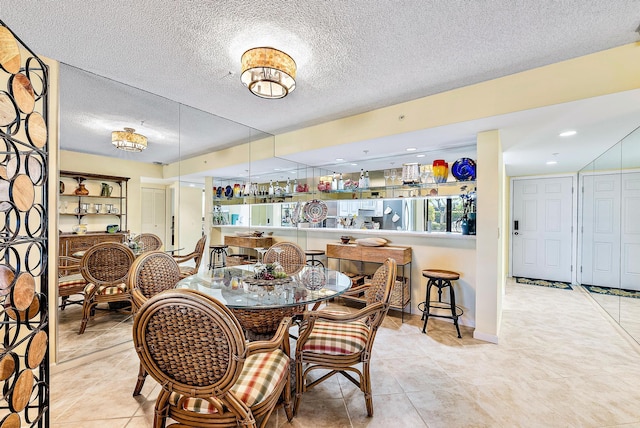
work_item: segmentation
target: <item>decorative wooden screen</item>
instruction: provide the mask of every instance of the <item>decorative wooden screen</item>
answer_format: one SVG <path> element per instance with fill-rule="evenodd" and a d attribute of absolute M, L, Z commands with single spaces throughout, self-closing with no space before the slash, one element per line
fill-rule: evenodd
<path fill-rule="evenodd" d="M 47 283 L 48 279 L 47 256 L 48 252 L 47 187 L 49 170 L 48 155 L 47 110 L 48 72 L 45 64 L 0 20 L 0 335 L 0 383 L 2 387 L 0 398 L 0 427 L 49 427 L 49 376 Z"/>

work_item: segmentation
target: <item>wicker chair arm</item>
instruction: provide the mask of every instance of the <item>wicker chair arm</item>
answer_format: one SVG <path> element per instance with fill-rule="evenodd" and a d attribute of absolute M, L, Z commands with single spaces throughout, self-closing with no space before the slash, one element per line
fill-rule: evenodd
<path fill-rule="evenodd" d="M 146 296 L 137 288 L 133 288 L 132 293 L 132 301 L 134 310 L 137 312 L 144 303 L 148 300 Z"/>
<path fill-rule="evenodd" d="M 250 342 L 247 346 L 247 357 L 255 353 L 256 353 L 273 351 L 280 348 L 286 355 L 290 355 L 289 333 L 289 329 L 292 321 L 291 317 L 285 317 L 281 322 L 273 338 L 267 341 L 258 341 Z"/>
<path fill-rule="evenodd" d="M 80 273 L 80 266 L 81 268 L 80 261 L 82 260 L 74 257 L 64 256 L 59 256 L 58 267 L 59 277 L 66 276 L 77 273 Z"/>
<path fill-rule="evenodd" d="M 178 263 L 182 263 L 190 260 L 195 258 L 198 254 L 197 252 L 193 252 L 186 255 L 173 255 L 174 260 Z"/>
<path fill-rule="evenodd" d="M 361 293 L 366 291 L 370 286 L 371 284 L 366 283 L 368 284 L 364 284 L 354 287 L 352 287 L 343 294 L 345 295 L 357 295 Z"/>
<path fill-rule="evenodd" d="M 385 309 L 385 304 L 381 302 L 376 302 L 366 306 L 358 311 L 353 313 L 347 313 L 343 314 L 334 312 L 319 310 L 321 311 L 308 311 L 303 314 L 303 322 L 307 320 L 313 320 L 313 322 L 319 319 L 330 322 L 350 322 L 360 320 L 368 317 L 380 311 Z"/>

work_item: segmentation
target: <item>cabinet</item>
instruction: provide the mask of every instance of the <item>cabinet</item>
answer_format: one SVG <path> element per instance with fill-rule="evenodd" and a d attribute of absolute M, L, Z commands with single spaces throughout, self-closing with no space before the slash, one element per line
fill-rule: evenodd
<path fill-rule="evenodd" d="M 404 314 L 404 308 L 410 304 L 411 296 L 411 272 L 412 248 L 403 246 L 393 246 L 371 247 L 354 244 L 329 243 L 326 247 L 326 254 L 327 258 L 337 259 L 340 265 L 340 260 L 360 261 L 358 262 L 381 264 L 388 258 L 392 258 L 396 261 L 398 269 L 398 275 L 391 294 L 391 301 L 390 308 L 402 311 L 402 321 Z M 343 296 L 343 299 L 366 303 L 364 296 Z M 341 270 L 339 265 L 338 269 Z"/>
<path fill-rule="evenodd" d="M 104 231 L 107 225 L 117 224 L 120 231 L 127 231 L 127 211 L 128 177 L 124 177 L 67 171 L 60 171 L 60 188 L 59 209 L 60 227 L 66 232 L 71 232 L 73 224 L 87 223 L 89 231 Z M 86 189 L 87 194 L 75 194 L 77 188 Z"/>
<path fill-rule="evenodd" d="M 69 233 L 64 233 L 59 235 L 59 255 L 72 257 L 71 256 L 80 251 L 84 251 L 97 244 L 103 242 L 117 242 L 124 243 L 128 234 L 124 232 L 112 233 L 98 232 L 80 235 Z"/>

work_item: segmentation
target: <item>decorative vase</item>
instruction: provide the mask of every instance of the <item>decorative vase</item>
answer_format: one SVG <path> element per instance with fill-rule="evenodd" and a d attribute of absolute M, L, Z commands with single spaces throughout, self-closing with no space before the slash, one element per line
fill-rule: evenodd
<path fill-rule="evenodd" d="M 433 161 L 432 169 L 433 177 L 435 183 L 443 183 L 447 182 L 449 171 L 448 163 L 443 160 L 439 159 Z"/>
<path fill-rule="evenodd" d="M 470 234 L 469 227 L 469 221 L 466 217 L 462 219 L 461 223 L 461 227 L 462 235 L 468 235 Z"/>
<path fill-rule="evenodd" d="M 84 196 L 89 195 L 89 190 L 87 189 L 86 188 L 84 183 L 79 183 L 78 188 L 75 189 L 74 194 L 80 196 Z"/>

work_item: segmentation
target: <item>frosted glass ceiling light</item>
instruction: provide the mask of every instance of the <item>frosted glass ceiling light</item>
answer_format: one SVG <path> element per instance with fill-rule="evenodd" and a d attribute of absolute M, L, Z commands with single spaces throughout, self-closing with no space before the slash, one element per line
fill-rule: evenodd
<path fill-rule="evenodd" d="M 242 56 L 241 60 L 242 68 L 241 81 L 252 93 L 260 97 L 270 99 L 277 99 L 282 98 L 295 89 L 296 65 L 295 61 L 287 54 L 279 50 L 268 47 L 258 47 L 246 51 Z"/>
<path fill-rule="evenodd" d="M 112 144 L 117 148 L 125 151 L 136 152 L 140 152 L 147 148 L 147 139 L 145 136 L 135 133 L 135 129 L 125 127 L 123 131 L 112 131 Z"/>

